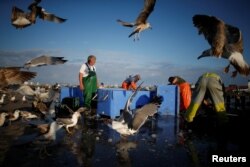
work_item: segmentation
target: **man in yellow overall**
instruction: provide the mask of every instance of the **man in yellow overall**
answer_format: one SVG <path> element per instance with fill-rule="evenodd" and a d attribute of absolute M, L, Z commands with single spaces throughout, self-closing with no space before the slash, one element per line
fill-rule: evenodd
<path fill-rule="evenodd" d="M 204 73 L 203 75 L 199 77 L 198 81 L 197 81 L 195 89 L 192 95 L 192 101 L 185 114 L 185 120 L 188 122 L 193 122 L 193 120 L 200 106 L 204 99 L 207 90 L 208 92 L 211 97 L 212 102 L 214 106 L 214 108 L 219 119 L 222 118 L 222 119 L 226 117 L 226 112 L 225 108 L 224 97 L 223 84 L 221 79 L 220 76 L 215 73 Z"/>

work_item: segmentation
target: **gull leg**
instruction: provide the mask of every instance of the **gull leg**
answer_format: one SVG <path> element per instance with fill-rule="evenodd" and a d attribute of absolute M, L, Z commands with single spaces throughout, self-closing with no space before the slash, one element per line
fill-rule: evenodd
<path fill-rule="evenodd" d="M 139 42 L 140 38 L 140 30 L 138 33 L 137 39 Z"/>
<path fill-rule="evenodd" d="M 70 131 L 68 126 L 66 126 L 66 131 L 70 134 L 72 134 L 72 132 Z"/>
<path fill-rule="evenodd" d="M 39 151 L 39 158 L 41 159 L 45 159 L 46 156 L 50 156 L 53 155 L 48 153 L 46 145 L 44 145 L 42 146 L 41 147 Z"/>
<path fill-rule="evenodd" d="M 227 73 L 229 72 L 230 64 L 224 68 L 224 72 Z"/>
<path fill-rule="evenodd" d="M 44 152 L 46 151 L 44 151 L 46 147 L 47 146 L 42 145 L 40 148 L 39 153 L 39 158 L 41 159 L 45 159 L 45 155 Z"/>
<path fill-rule="evenodd" d="M 233 78 L 237 76 L 237 71 L 233 71 L 231 77 Z"/>

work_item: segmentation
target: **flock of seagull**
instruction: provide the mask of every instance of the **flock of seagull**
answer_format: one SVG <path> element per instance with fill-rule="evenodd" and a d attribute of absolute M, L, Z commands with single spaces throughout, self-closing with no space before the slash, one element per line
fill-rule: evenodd
<path fill-rule="evenodd" d="M 225 74 L 229 72 L 230 64 L 236 69 L 232 73 L 231 77 L 236 77 L 237 73 L 239 73 L 244 76 L 248 76 L 250 71 L 250 67 L 243 57 L 243 40 L 242 33 L 239 28 L 225 23 L 224 21 L 214 16 L 202 15 L 197 14 L 193 16 L 192 20 L 194 25 L 198 30 L 199 34 L 203 34 L 205 38 L 208 42 L 211 48 L 204 51 L 202 53 L 198 58 L 199 59 L 203 57 L 211 57 L 224 58 L 229 60 L 229 64 L 224 70 Z M 139 40 L 139 34 L 143 31 L 147 29 L 152 28 L 150 23 L 146 21 L 152 12 L 153 12 L 156 0 L 144 0 L 144 7 L 139 14 L 134 23 L 125 22 L 119 19 L 117 21 L 122 25 L 126 27 L 135 27 L 134 31 L 128 37 L 134 36 L 134 40 Z"/>
<path fill-rule="evenodd" d="M 12 122 L 17 121 L 21 121 L 23 125 L 33 129 L 35 128 L 37 132 L 30 139 L 25 141 L 25 143 L 18 143 L 21 144 L 25 144 L 29 143 L 37 145 L 46 152 L 46 147 L 52 144 L 56 141 L 58 131 L 64 127 L 67 133 L 71 134 L 72 130 L 77 124 L 82 112 L 85 112 L 83 107 L 78 108 L 75 112 L 69 109 L 67 114 L 62 117 L 62 114 L 58 115 L 57 112 L 60 112 L 56 109 L 64 105 L 59 103 L 60 90 L 60 84 L 54 84 L 56 85 L 40 88 L 40 86 L 31 87 L 30 85 L 23 85 L 14 91 L 13 97 L 19 94 L 23 95 L 23 97 L 28 97 L 25 101 L 26 105 L 20 105 L 20 99 L 17 98 L 13 101 L 6 99 L 6 94 L 1 94 L 1 102 L 0 106 L 3 110 L 1 111 L 0 118 L 0 128 L 11 126 Z"/>
<path fill-rule="evenodd" d="M 224 70 L 225 74 L 229 72 L 230 64 L 236 69 L 232 73 L 231 77 L 236 77 L 237 73 L 239 73 L 244 76 L 249 76 L 250 67 L 243 57 L 243 42 L 242 33 L 239 28 L 225 23 L 224 21 L 214 16 L 202 15 L 193 15 L 193 25 L 198 28 L 199 34 L 203 34 L 205 38 L 208 42 L 211 48 L 204 51 L 202 53 L 198 58 L 199 59 L 205 57 L 211 57 L 224 58 L 229 60 L 229 64 Z M 42 0 L 34 0 L 34 2 L 29 5 L 28 8 L 30 12 L 25 12 L 17 7 L 15 5 L 12 10 L 12 18 L 11 16 L 12 25 L 18 28 L 24 28 L 36 22 L 36 18 L 38 17 L 44 20 L 50 21 L 58 23 L 62 23 L 66 21 L 66 19 L 61 18 L 53 14 L 45 12 L 45 9 L 38 5 Z M 149 16 L 154 10 L 156 0 L 144 0 L 144 6 L 135 21 L 131 23 L 127 22 L 117 19 L 117 22 L 126 27 L 134 27 L 133 32 L 128 36 L 130 37 L 134 36 L 134 40 L 138 40 L 141 32 L 147 29 L 152 28 L 151 24 L 147 21 Z"/>
<path fill-rule="evenodd" d="M 62 23 L 66 21 L 66 19 L 61 18 L 53 14 L 46 12 L 45 9 L 37 5 L 42 1 L 40 0 L 36 0 L 28 6 L 29 12 L 25 12 L 21 9 L 15 6 L 13 6 L 12 10 L 11 21 L 12 25 L 18 29 L 21 29 L 36 23 L 36 18 L 38 17 L 43 20 L 49 21 L 57 23 Z"/>
<path fill-rule="evenodd" d="M 24 64 L 22 67 L 0 67 L 0 89 L 2 89 L 8 86 L 8 85 L 17 84 L 21 84 L 35 77 L 36 76 L 36 72 L 26 71 L 21 70 L 24 69 L 28 69 L 32 67 L 36 67 L 48 65 L 54 65 L 63 64 L 68 61 L 66 60 L 64 60 L 63 57 L 56 57 L 44 55 L 37 57 L 30 60 L 25 63 Z"/>

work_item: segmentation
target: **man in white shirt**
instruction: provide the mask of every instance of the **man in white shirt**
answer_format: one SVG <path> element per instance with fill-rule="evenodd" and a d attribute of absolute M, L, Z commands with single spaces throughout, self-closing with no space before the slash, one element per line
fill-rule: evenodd
<path fill-rule="evenodd" d="M 98 83 L 96 74 L 96 70 L 95 66 L 94 66 L 96 62 L 96 58 L 94 55 L 90 55 L 88 58 L 87 62 L 83 64 L 82 65 L 79 72 L 79 82 L 80 90 L 84 91 L 83 92 L 84 102 L 83 106 L 87 108 L 87 109 L 91 109 L 91 101 L 96 92 L 98 87 Z"/>

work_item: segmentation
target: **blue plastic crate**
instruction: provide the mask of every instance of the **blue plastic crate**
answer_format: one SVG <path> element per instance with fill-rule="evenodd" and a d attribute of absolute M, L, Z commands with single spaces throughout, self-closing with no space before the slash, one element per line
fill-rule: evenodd
<path fill-rule="evenodd" d="M 62 103 L 62 99 L 66 97 L 79 97 L 80 101 L 80 106 L 84 105 L 83 104 L 83 94 L 79 87 L 61 87 L 60 96 L 60 100 Z"/>
<path fill-rule="evenodd" d="M 97 110 L 97 114 L 104 115 L 111 117 L 113 119 L 120 116 L 120 110 L 123 109 L 127 100 L 132 93 L 132 91 L 128 91 L 123 89 L 105 88 L 107 89 L 98 89 L 98 99 Z M 150 91 L 138 91 L 137 95 L 135 96 L 131 105 L 131 109 L 134 109 L 142 106 L 146 104 L 150 101 Z"/>
<path fill-rule="evenodd" d="M 171 115 L 178 116 L 179 112 L 179 90 L 178 86 L 174 85 L 157 85 L 156 93 L 157 95 L 161 95 L 163 97 L 163 101 L 159 109 L 158 108 L 158 113 L 162 115 Z"/>

